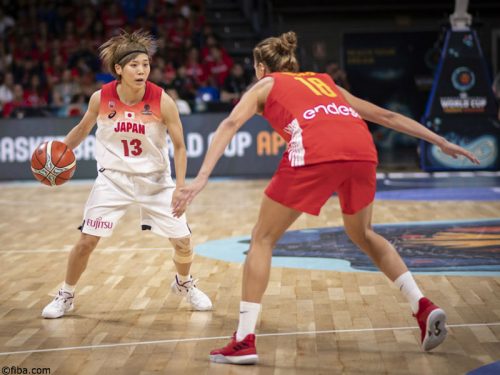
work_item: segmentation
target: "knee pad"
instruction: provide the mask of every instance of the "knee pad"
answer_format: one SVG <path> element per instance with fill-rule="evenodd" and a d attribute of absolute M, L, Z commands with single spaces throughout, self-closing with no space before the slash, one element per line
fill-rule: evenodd
<path fill-rule="evenodd" d="M 194 257 L 193 247 L 191 241 L 191 237 L 175 238 L 168 238 L 174 247 L 174 251 L 173 260 L 178 263 L 183 264 L 187 263 L 191 263 Z"/>

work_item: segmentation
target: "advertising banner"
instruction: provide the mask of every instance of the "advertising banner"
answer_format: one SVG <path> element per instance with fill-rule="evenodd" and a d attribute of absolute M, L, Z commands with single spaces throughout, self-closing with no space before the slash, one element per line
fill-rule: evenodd
<path fill-rule="evenodd" d="M 73 118 L 29 118 L 25 119 L 12 119 L 0 120 L 0 181 L 34 179 L 30 167 L 31 156 L 36 147 L 43 142 L 54 139 L 63 140 L 65 136 L 78 121 Z M 270 177 L 273 173 L 285 148 L 285 143 L 261 116 L 255 116 L 242 127 L 233 138 L 213 172 L 213 176 Z M 227 116 L 227 112 L 215 114 L 198 114 L 182 117 L 188 161 L 187 176 L 191 177 L 195 176 L 201 165 L 209 144 L 218 125 Z M 77 168 L 73 178 L 80 179 L 96 178 L 97 174 L 97 168 L 94 154 L 95 144 L 95 127 L 93 131 L 74 152 L 77 159 Z M 171 165 L 173 171 L 173 146 L 170 150 Z"/>

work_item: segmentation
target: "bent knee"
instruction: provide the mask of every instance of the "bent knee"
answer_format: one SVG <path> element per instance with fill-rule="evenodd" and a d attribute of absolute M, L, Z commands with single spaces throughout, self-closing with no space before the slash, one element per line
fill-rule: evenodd
<path fill-rule="evenodd" d="M 369 243 L 369 238 L 372 231 L 371 229 L 366 228 L 362 230 L 350 230 L 346 227 L 346 232 L 348 236 L 354 244 L 355 243 L 357 246 L 362 247 Z"/>
<path fill-rule="evenodd" d="M 93 236 L 89 235 L 82 235 L 82 236 L 77 244 L 75 248 L 76 252 L 80 255 L 89 255 L 95 248 L 100 238 L 100 237 Z"/>
<path fill-rule="evenodd" d="M 180 238 L 169 238 L 170 241 L 174 248 L 173 260 L 178 263 L 184 264 L 191 263 L 194 257 L 193 244 L 192 246 L 191 236 Z"/>
<path fill-rule="evenodd" d="M 279 237 L 276 236 L 271 232 L 258 226 L 255 226 L 252 232 L 252 242 L 260 245 L 274 247 L 279 238 Z"/>

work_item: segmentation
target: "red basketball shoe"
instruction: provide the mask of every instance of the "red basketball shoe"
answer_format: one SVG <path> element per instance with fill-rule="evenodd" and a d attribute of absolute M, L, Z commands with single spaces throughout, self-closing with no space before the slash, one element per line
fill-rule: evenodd
<path fill-rule="evenodd" d="M 248 334 L 243 340 L 238 342 L 236 339 L 236 333 L 235 331 L 229 344 L 222 348 L 214 350 L 210 352 L 210 360 L 217 363 L 234 364 L 242 365 L 245 364 L 254 364 L 258 362 L 258 357 L 255 345 L 255 334 Z"/>
<path fill-rule="evenodd" d="M 431 350 L 441 344 L 445 339 L 447 335 L 447 330 L 445 325 L 446 321 L 446 314 L 442 309 L 435 305 L 427 298 L 424 297 L 419 300 L 419 309 L 416 315 L 414 315 L 419 325 L 421 332 L 421 345 L 423 350 L 427 351 Z"/>

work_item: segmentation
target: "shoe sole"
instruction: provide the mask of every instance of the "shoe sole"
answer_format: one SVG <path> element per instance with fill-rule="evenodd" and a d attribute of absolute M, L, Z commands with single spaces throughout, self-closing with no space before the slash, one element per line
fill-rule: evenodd
<path fill-rule="evenodd" d="M 422 347 L 424 351 L 428 351 L 433 349 L 440 345 L 445 339 L 447 335 L 446 320 L 446 315 L 444 310 L 438 308 L 432 311 L 427 318 L 426 326 L 427 330 L 424 339 L 422 343 Z"/>
<path fill-rule="evenodd" d="M 52 316 L 44 315 L 44 311 L 42 311 L 42 317 L 46 319 L 56 319 L 64 316 L 65 314 L 74 310 L 74 304 L 72 304 L 69 309 L 62 314 L 63 315 L 56 316 Z"/>
<path fill-rule="evenodd" d="M 191 307 L 190 311 L 211 311 L 213 310 L 213 306 L 211 306 L 208 308 L 196 308 L 192 306 Z"/>
<path fill-rule="evenodd" d="M 209 355 L 210 361 L 217 363 L 225 364 L 248 365 L 256 364 L 258 361 L 258 356 L 257 354 L 253 355 L 235 356 L 225 356 L 221 354 L 216 354 L 218 355 Z"/>

